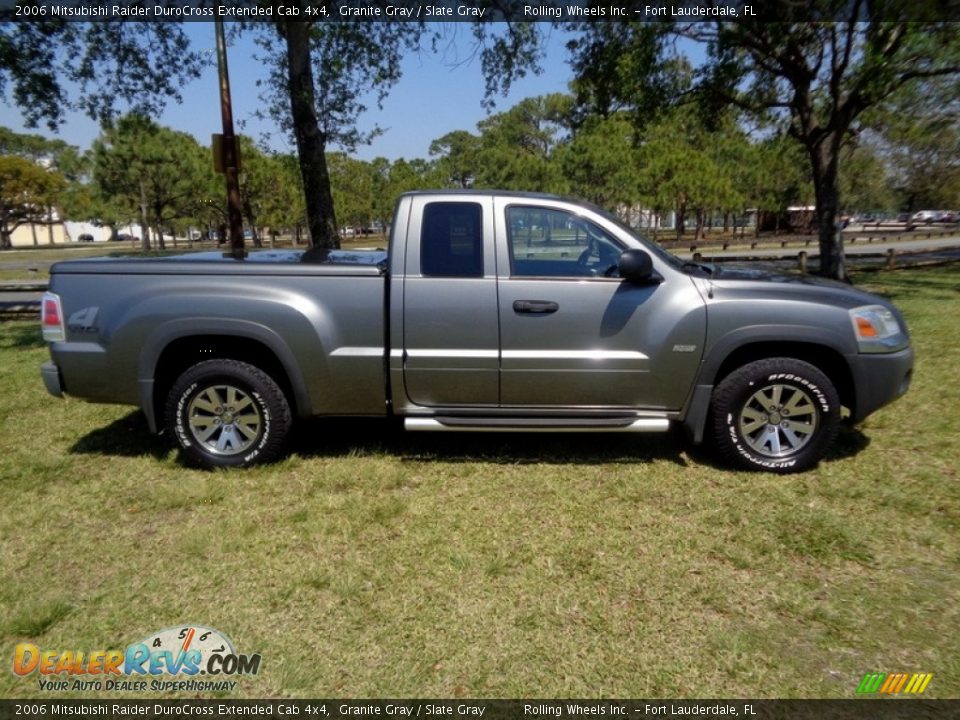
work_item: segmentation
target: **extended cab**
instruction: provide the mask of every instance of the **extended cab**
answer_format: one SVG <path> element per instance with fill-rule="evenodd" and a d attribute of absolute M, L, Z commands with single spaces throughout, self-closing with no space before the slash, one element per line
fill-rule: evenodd
<path fill-rule="evenodd" d="M 42 323 L 53 361 L 43 364 L 42 377 L 51 394 L 140 406 L 152 430 L 172 433 L 187 459 L 203 466 L 243 466 L 278 457 L 295 417 L 398 415 L 410 431 L 660 432 L 680 423 L 695 443 L 710 436 L 726 459 L 740 466 L 786 472 L 807 469 L 826 453 L 843 414 L 856 422 L 907 391 L 914 358 L 903 319 L 889 302 L 839 283 L 682 262 L 595 207 L 540 194 L 471 191 L 408 193 L 398 200 L 388 251 L 261 251 L 240 262 L 211 252 L 152 259 L 91 259 L 56 263 L 42 306 Z"/>

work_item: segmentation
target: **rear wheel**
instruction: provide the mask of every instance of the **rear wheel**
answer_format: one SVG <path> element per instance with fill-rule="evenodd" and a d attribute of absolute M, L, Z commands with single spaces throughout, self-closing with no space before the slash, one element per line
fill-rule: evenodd
<path fill-rule="evenodd" d="M 166 409 L 166 420 L 187 460 L 202 467 L 243 467 L 275 459 L 282 453 L 284 442 L 292 424 L 292 418 L 289 405 L 282 391 L 271 377 L 253 365 L 233 360 L 220 359 L 202 362 L 190 368 L 175 382 L 168 395 Z"/>
<path fill-rule="evenodd" d="M 743 467 L 785 473 L 803 471 L 813 466 L 823 457 L 836 435 L 840 417 L 840 405 L 838 395 L 830 380 L 816 367 L 806 362 L 790 358 L 771 358 L 750 363 L 728 375 L 716 389 L 713 396 L 714 422 L 714 438 L 720 454 L 727 460 Z"/>

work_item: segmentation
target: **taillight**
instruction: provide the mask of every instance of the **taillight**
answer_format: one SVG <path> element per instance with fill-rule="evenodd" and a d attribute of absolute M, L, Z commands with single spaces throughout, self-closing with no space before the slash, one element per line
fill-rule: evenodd
<path fill-rule="evenodd" d="M 41 314 L 42 334 L 45 341 L 50 342 L 61 342 L 66 339 L 61 302 L 59 296 L 54 293 L 47 292 L 42 296 L 41 307 Z"/>

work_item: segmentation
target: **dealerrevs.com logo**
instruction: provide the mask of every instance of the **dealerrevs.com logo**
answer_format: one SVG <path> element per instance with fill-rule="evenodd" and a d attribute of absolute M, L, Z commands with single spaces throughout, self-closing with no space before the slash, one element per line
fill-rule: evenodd
<path fill-rule="evenodd" d="M 22 677 L 37 676 L 38 690 L 51 692 L 68 691 L 103 691 L 130 692 L 151 691 L 233 691 L 238 683 L 232 677 L 247 675 L 256 675 L 260 670 L 261 656 L 258 652 L 252 655 L 238 654 L 227 637 L 215 629 L 198 625 L 183 625 L 156 632 L 122 650 L 63 650 L 43 648 L 31 643 L 19 643 L 14 650 L 13 673 Z"/>

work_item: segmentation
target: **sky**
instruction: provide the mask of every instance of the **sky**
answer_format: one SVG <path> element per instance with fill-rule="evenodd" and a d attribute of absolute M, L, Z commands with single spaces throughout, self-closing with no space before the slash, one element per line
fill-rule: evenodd
<path fill-rule="evenodd" d="M 381 109 L 377 108 L 375 100 L 366 103 L 369 109 L 359 120 L 360 129 L 367 130 L 379 125 L 384 131 L 371 145 L 358 147 L 353 156 L 366 160 L 379 156 L 394 160 L 401 158 L 427 158 L 430 143 L 450 131 L 462 129 L 476 132 L 476 124 L 488 115 L 482 104 L 484 85 L 479 58 L 466 60 L 473 43 L 468 28 L 462 24 L 457 30 L 456 56 L 452 51 L 445 55 L 426 53 L 405 58 L 401 80 L 391 90 Z M 192 134 L 202 145 L 209 145 L 211 134 L 221 132 L 215 54 L 214 26 L 212 22 L 184 23 L 195 49 L 208 52 L 210 64 L 201 77 L 182 88 L 183 103 L 178 105 L 172 102 L 157 120 L 162 124 Z M 293 149 L 272 122 L 259 120 L 253 116 L 260 103 L 256 79 L 266 75 L 254 58 L 256 49 L 250 37 L 229 41 L 228 60 L 236 129 L 261 141 L 269 133 L 268 147 L 288 152 Z M 494 112 L 504 111 L 526 97 L 567 91 L 571 73 L 564 44 L 569 37 L 555 30 L 549 35 L 542 74 L 517 81 L 506 98 L 497 97 Z M 56 136 L 83 149 L 87 149 L 99 132 L 98 124 L 79 113 L 70 113 Z M 21 123 L 19 110 L 8 101 L 0 104 L 0 124 L 15 131 L 54 136 L 45 126 L 31 129 Z"/>

